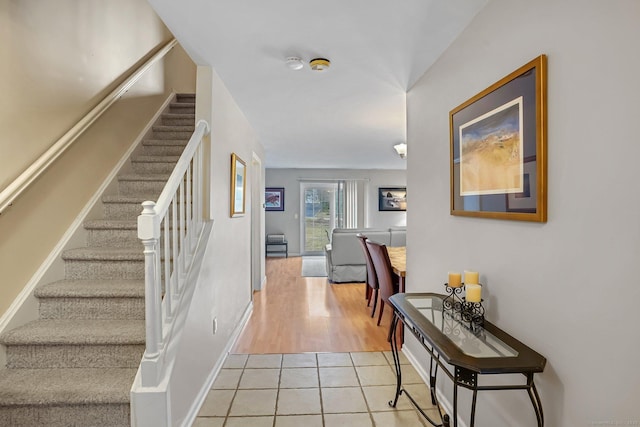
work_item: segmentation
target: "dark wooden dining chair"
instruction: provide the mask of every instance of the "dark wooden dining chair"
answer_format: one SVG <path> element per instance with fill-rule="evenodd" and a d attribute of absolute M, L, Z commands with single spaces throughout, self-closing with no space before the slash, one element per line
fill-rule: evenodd
<path fill-rule="evenodd" d="M 356 236 L 361 244 L 364 254 L 366 265 L 366 277 L 365 298 L 368 302 L 367 306 L 369 306 L 373 295 L 374 302 L 371 314 L 371 317 L 374 317 L 375 311 L 377 306 L 379 289 L 378 282 L 374 266 L 366 244 L 367 237 L 359 232 Z"/>
<path fill-rule="evenodd" d="M 397 276 L 393 273 L 386 245 L 377 243 L 367 239 L 366 244 L 375 270 L 379 288 L 380 302 L 380 307 L 377 324 L 380 325 L 381 320 L 385 305 L 390 297 L 398 292 L 398 281 Z"/>

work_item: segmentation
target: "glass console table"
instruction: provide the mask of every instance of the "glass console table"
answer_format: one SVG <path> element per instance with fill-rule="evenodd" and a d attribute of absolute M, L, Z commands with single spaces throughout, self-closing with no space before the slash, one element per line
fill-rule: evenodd
<path fill-rule="evenodd" d="M 453 417 L 453 426 L 458 427 L 458 387 L 469 389 L 473 393 L 471 406 L 470 427 L 474 427 L 477 392 L 484 390 L 526 390 L 532 403 L 539 427 L 545 425 L 541 401 L 534 383 L 534 374 L 544 370 L 547 359 L 486 320 L 482 326 L 472 325 L 462 321 L 456 313 L 444 308 L 442 302 L 445 296 L 433 293 L 406 294 L 398 293 L 390 298 L 390 302 L 395 311 L 391 327 L 391 344 L 397 378 L 396 396 L 388 405 L 395 407 L 400 395 L 404 393 L 426 419 L 434 426 L 450 427 Z M 402 375 L 398 354 L 397 325 L 401 321 L 430 354 L 429 385 L 432 403 L 438 407 L 439 413 L 443 413 L 436 395 L 436 381 L 439 368 L 453 381 L 453 413 L 451 418 L 446 414 L 441 415 L 439 420 L 434 420 L 425 413 L 411 396 L 402 386 Z M 498 385 L 479 385 L 478 374 L 512 374 L 521 373 L 526 378 L 522 383 Z"/>

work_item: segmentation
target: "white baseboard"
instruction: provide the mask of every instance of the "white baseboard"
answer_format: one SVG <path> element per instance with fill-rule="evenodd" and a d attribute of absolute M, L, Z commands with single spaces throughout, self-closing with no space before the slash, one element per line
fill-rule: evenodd
<path fill-rule="evenodd" d="M 181 425 L 181 427 L 189 427 L 194 423 L 199 411 L 207 396 L 209 391 L 212 387 L 215 380 L 223 366 L 227 356 L 238 340 L 252 313 L 253 309 L 253 302 L 250 302 L 245 311 L 240 321 L 234 330 L 227 343 L 220 357 L 209 374 L 206 381 L 197 396 L 185 419 Z"/>

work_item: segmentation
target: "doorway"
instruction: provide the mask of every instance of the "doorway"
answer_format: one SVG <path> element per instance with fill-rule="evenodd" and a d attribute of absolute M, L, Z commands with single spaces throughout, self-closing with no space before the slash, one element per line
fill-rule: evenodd
<path fill-rule="evenodd" d="M 301 182 L 301 251 L 303 256 L 316 255 L 323 255 L 325 244 L 329 243 L 331 233 L 334 228 L 342 226 L 343 213 L 341 192 L 338 182 Z"/>

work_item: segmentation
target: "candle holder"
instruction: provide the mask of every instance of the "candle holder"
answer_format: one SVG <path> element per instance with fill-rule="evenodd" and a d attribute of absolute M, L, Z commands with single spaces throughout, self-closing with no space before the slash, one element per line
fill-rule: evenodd
<path fill-rule="evenodd" d="M 457 287 L 450 287 L 448 283 L 445 283 L 445 289 L 447 296 L 443 300 L 443 307 L 448 310 L 452 310 L 457 312 L 461 311 L 464 300 L 458 295 L 462 294 L 463 286 Z"/>
<path fill-rule="evenodd" d="M 451 317 L 467 324 L 472 330 L 476 329 L 484 324 L 484 316 L 485 310 L 482 303 L 483 299 L 478 302 L 470 302 L 466 301 L 466 297 L 460 297 L 465 287 L 464 283 L 462 286 L 454 288 L 445 283 L 445 287 L 446 295 L 443 299 L 443 309 L 451 314 Z"/>

